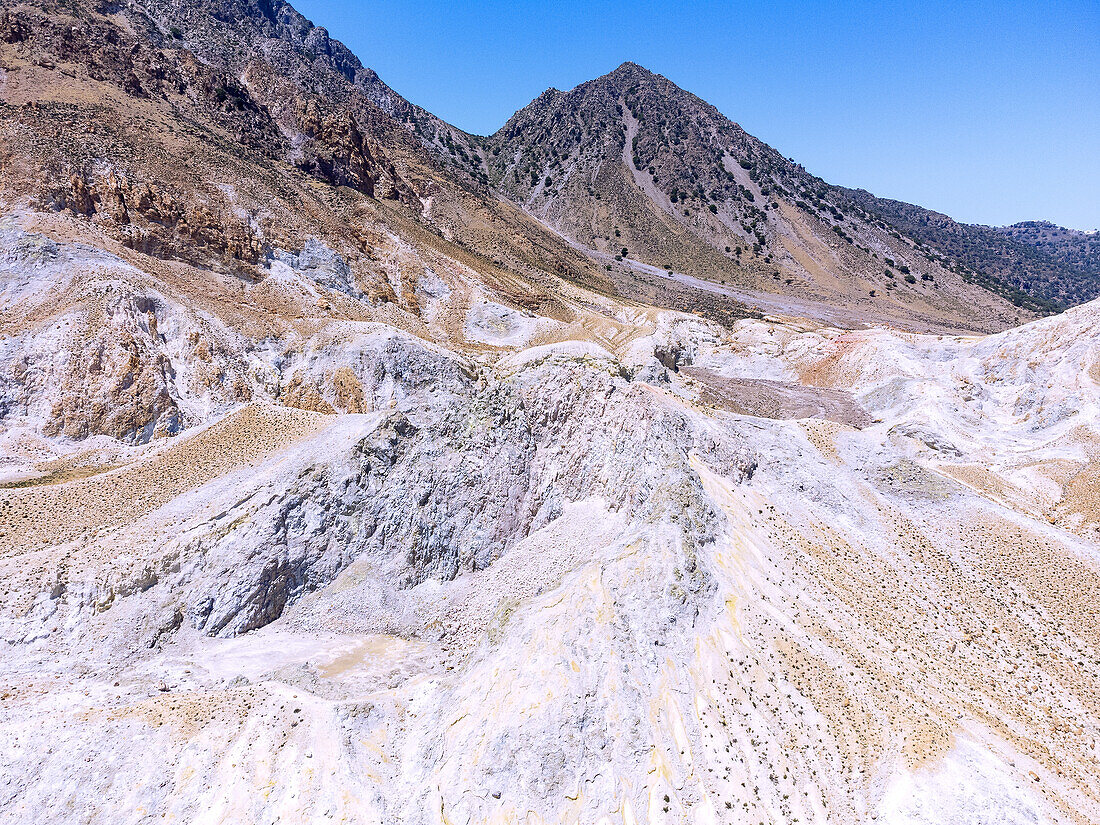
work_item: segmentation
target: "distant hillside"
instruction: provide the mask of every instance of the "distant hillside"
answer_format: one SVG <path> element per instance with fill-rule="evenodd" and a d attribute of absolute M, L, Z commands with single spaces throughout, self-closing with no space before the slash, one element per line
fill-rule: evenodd
<path fill-rule="evenodd" d="M 945 215 L 900 201 L 878 198 L 863 190 L 851 190 L 835 187 L 855 204 L 883 218 L 900 233 L 919 240 L 931 254 L 944 260 L 944 264 L 966 278 L 1004 296 L 1018 305 L 1049 312 L 1088 301 L 1100 295 L 1100 241 L 1095 234 L 1076 232 L 1045 223 L 1029 222 L 1005 228 L 962 224 Z"/>
<path fill-rule="evenodd" d="M 1075 300 L 1069 302 L 1076 303 L 1100 296 L 1100 231 L 1085 232 L 1062 227 L 1046 221 L 1028 221 L 997 229 L 1001 233 L 1032 247 L 1078 276 Z"/>

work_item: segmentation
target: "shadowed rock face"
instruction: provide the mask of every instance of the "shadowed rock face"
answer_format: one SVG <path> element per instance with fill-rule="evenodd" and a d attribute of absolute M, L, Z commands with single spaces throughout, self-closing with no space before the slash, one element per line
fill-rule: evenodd
<path fill-rule="evenodd" d="M 994 335 L 960 337 L 857 326 L 859 307 L 772 294 L 768 317 L 746 317 L 745 288 L 644 267 L 612 270 L 487 190 L 487 148 L 397 97 L 338 44 L 281 3 L 16 6 L 1 17 L 0 396 L 0 820 L 15 822 L 495 822 L 1098 822 L 1100 530 L 1100 308 L 1095 303 Z M 938 310 L 919 317 L 938 330 L 950 320 Z"/>

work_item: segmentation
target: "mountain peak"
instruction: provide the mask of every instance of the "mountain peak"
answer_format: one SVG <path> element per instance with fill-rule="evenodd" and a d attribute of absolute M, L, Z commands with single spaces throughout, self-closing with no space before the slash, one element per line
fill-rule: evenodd
<path fill-rule="evenodd" d="M 592 81 L 593 83 L 610 82 L 619 85 L 627 85 L 637 83 L 646 83 L 665 79 L 661 76 L 638 64 L 631 61 L 625 61 L 613 70 Z"/>
<path fill-rule="evenodd" d="M 965 323 L 985 323 L 972 308 L 978 306 L 1006 315 L 998 324 L 1010 324 L 1013 311 L 947 268 L 950 264 L 891 235 L 873 214 L 748 133 L 706 101 L 629 60 L 608 73 L 564 93 L 545 94 L 519 112 L 489 140 L 488 176 L 494 185 L 578 245 L 634 274 L 637 265 L 801 300 L 817 300 L 826 287 L 838 303 L 860 302 L 868 311 L 899 319 L 910 317 L 968 318 Z M 828 287 L 818 271 L 818 261 L 830 261 Z M 959 293 L 967 293 L 966 303 L 955 300 Z"/>
<path fill-rule="evenodd" d="M 652 77 L 657 75 L 644 67 L 631 61 L 625 61 L 616 68 L 611 74 L 636 74 L 647 75 Z"/>

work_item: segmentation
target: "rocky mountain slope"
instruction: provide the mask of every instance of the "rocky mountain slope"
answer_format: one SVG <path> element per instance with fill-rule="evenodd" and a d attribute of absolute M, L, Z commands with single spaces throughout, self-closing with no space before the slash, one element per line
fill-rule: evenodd
<path fill-rule="evenodd" d="M 962 224 L 945 215 L 898 201 L 878 198 L 865 191 L 839 189 L 843 196 L 885 219 L 901 232 L 938 251 L 964 279 L 1002 295 L 1019 305 L 1047 312 L 1088 301 L 1100 296 L 1100 264 L 1095 236 L 1070 230 L 1044 231 L 1042 222 L 1027 222 L 1004 228 Z"/>
<path fill-rule="evenodd" d="M 947 273 L 881 305 L 845 299 L 866 254 L 823 243 L 827 221 L 778 195 L 766 211 L 753 169 L 734 168 L 741 194 L 696 224 L 658 215 L 649 189 L 602 164 L 599 218 L 641 247 L 640 221 L 668 221 L 660 249 L 685 255 L 671 273 L 571 230 L 576 215 L 545 190 L 509 190 L 528 213 L 484 183 L 505 184 L 504 150 L 462 134 L 402 99 L 285 3 L 148 2 L 131 4 L 5 3 L 0 18 L 0 726 L 0 820 L 7 822 L 673 822 L 1088 823 L 1100 820 L 1100 624 L 1100 303 L 991 334 L 946 334 L 949 329 L 1005 326 L 1015 310 Z M 908 243 L 864 218 L 847 233 L 903 275 L 925 272 Z M 826 246 L 843 265 L 777 291 L 764 267 L 812 260 Z M 726 258 L 715 245 L 758 202 L 761 249 Z M 617 146 L 612 120 L 582 146 Z M 548 175 L 597 162 L 575 151 Z M 729 264 L 692 270 L 691 250 Z"/>
<path fill-rule="evenodd" d="M 743 130 L 705 102 L 635 64 L 627 63 L 609 74 L 565 92 L 550 90 L 519 112 L 487 142 L 491 180 L 525 207 L 583 247 L 594 250 L 618 273 L 637 261 L 655 268 L 783 296 L 845 304 L 897 320 L 916 317 L 962 317 L 970 312 L 1007 322 L 1029 317 L 1012 311 L 933 248 L 904 233 L 840 189 L 828 185 Z"/>
<path fill-rule="evenodd" d="M 522 110 L 485 143 L 492 181 L 572 239 L 601 252 L 695 275 L 792 295 L 837 296 L 891 313 L 925 312 L 952 299 L 971 301 L 982 293 L 962 286 L 971 283 L 1032 311 L 1047 312 L 1100 297 L 1100 270 L 1083 232 L 1077 243 L 1054 250 L 1049 238 L 1035 244 L 1020 231 L 961 224 L 931 210 L 828 184 L 744 131 L 710 105 L 643 68 L 629 62 L 609 74 L 564 93 L 552 88 Z"/>
<path fill-rule="evenodd" d="M 485 273 L 537 282 L 551 272 L 599 288 L 605 280 L 592 263 L 509 205 L 452 177 L 405 128 L 371 102 L 371 73 L 285 4 L 152 3 L 123 13 L 84 5 L 36 7 L 22 4 L 5 14 L 5 197 L 39 208 L 90 217 L 97 228 L 144 254 L 233 269 L 250 276 L 274 246 L 300 248 L 306 237 L 283 227 L 317 222 L 299 213 L 323 198 L 343 198 L 354 210 L 386 211 L 383 219 L 403 226 L 413 222 L 427 229 L 429 244 L 458 248 L 450 254 L 473 259 Z M 333 237 L 354 237 L 354 229 L 343 226 Z M 317 190 L 312 180 L 334 185 Z M 347 217 L 334 209 L 336 224 Z"/>

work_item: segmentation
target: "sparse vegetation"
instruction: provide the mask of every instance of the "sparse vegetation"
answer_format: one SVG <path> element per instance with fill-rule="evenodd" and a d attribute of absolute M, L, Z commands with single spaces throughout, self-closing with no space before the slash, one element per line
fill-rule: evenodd
<path fill-rule="evenodd" d="M 960 275 L 966 281 L 983 287 L 1022 307 L 1041 312 L 1054 312 L 1064 307 L 1100 297 L 1100 239 L 1096 236 L 1066 234 L 1067 243 L 1080 253 L 1064 253 L 1057 243 L 1044 245 L 1041 232 L 1031 229 L 1003 229 L 958 223 L 946 216 L 902 202 L 877 198 L 864 191 L 835 188 L 836 194 L 866 211 L 876 223 L 893 237 L 900 238 L 903 233 L 914 239 L 925 257 Z"/>

